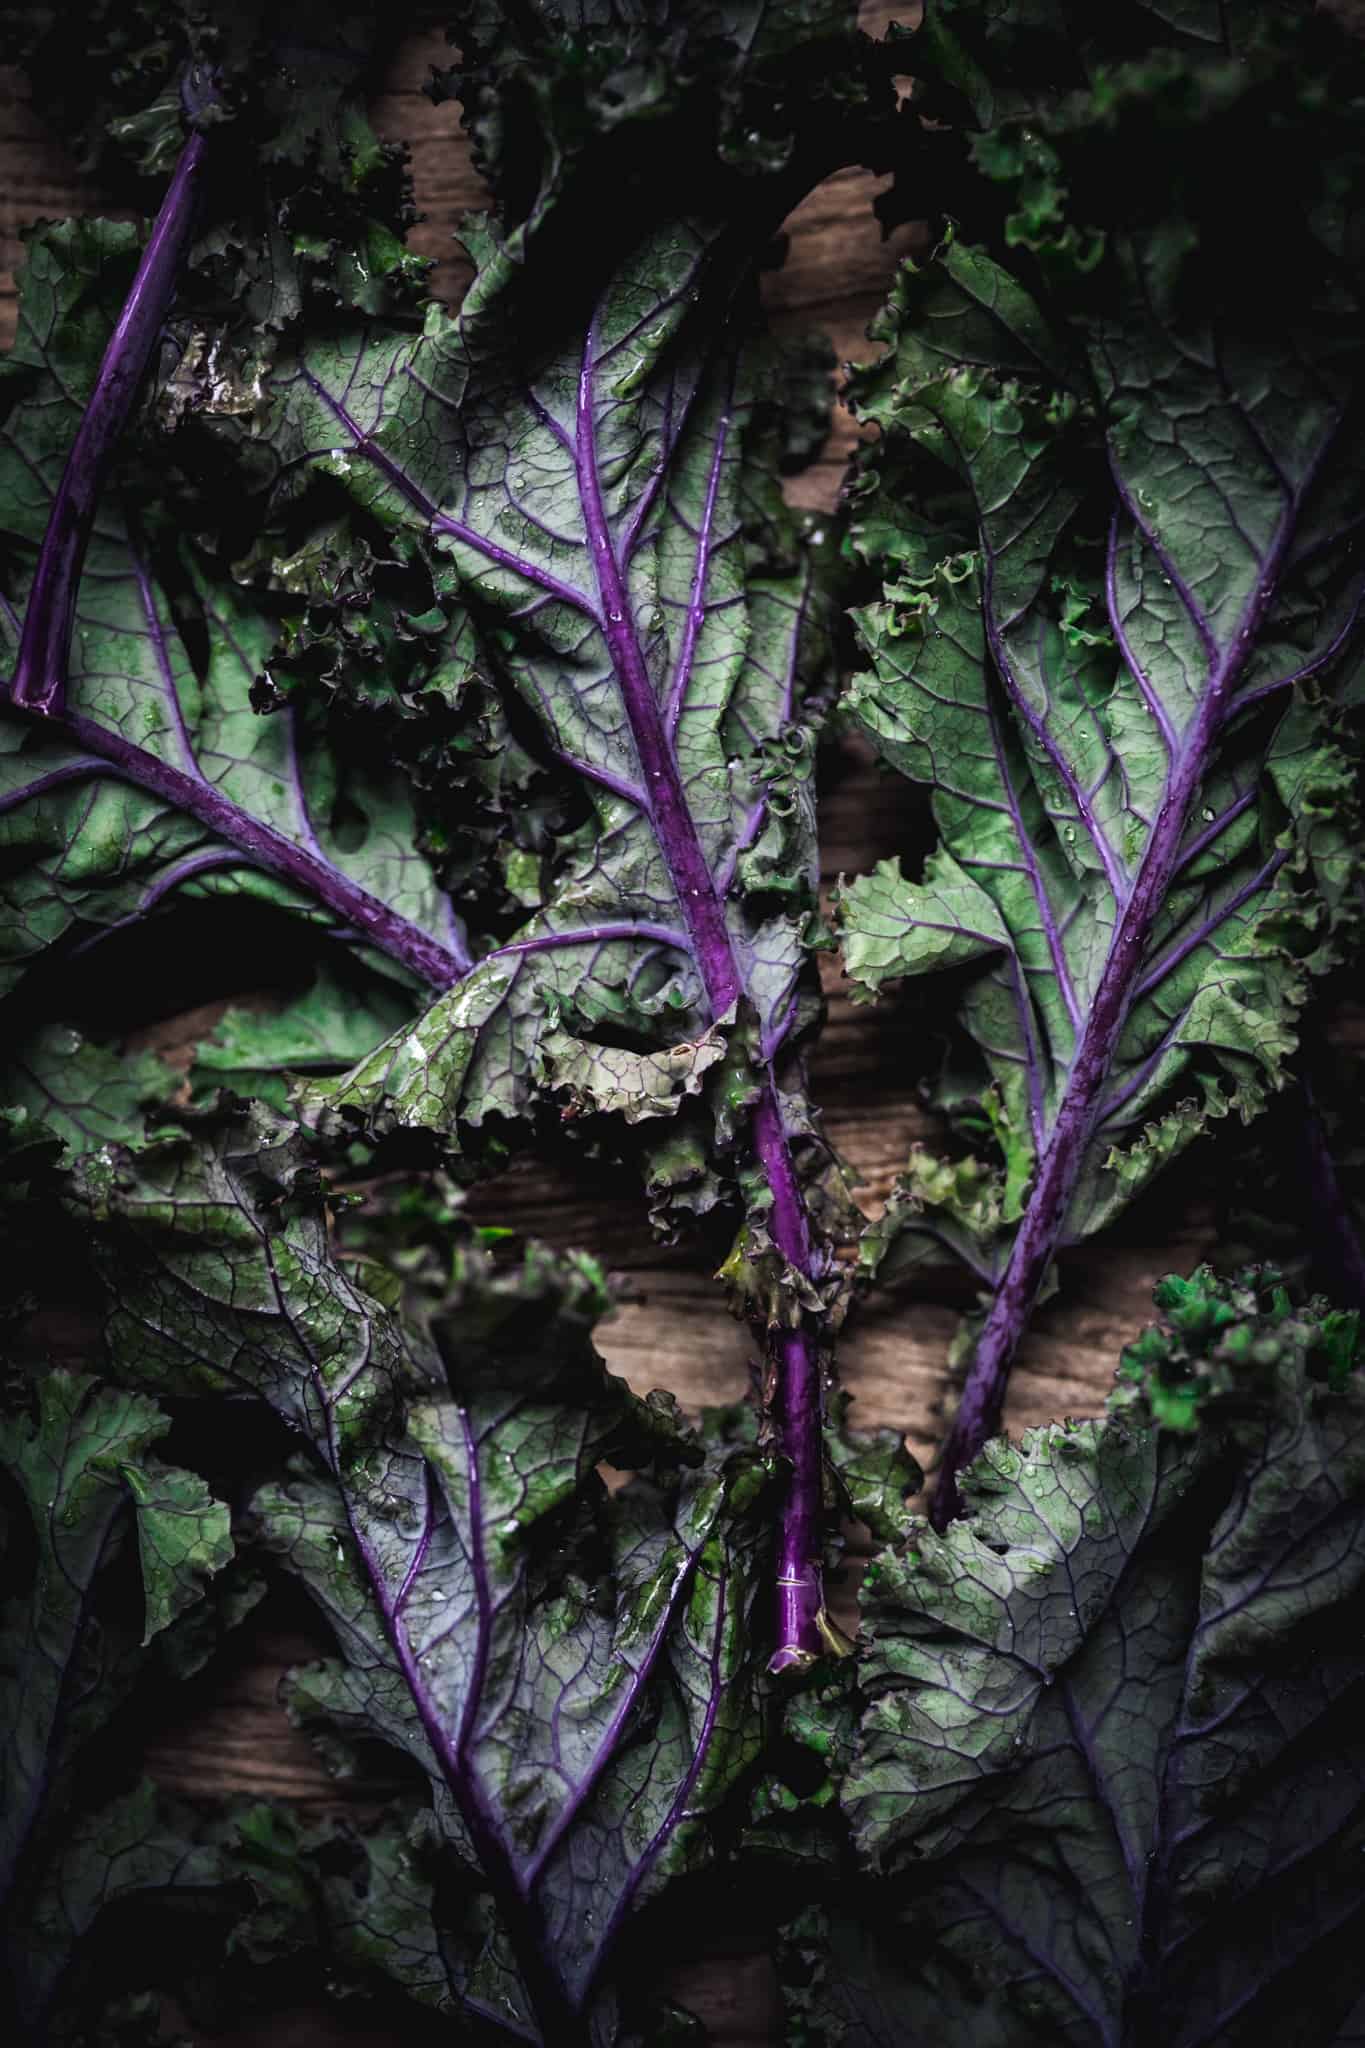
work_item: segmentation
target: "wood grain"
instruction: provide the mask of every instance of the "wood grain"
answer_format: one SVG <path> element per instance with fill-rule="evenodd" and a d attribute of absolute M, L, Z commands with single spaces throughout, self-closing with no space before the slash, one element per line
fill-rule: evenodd
<path fill-rule="evenodd" d="M 738 1395 L 747 1383 L 751 1346 L 695 1252 L 660 1250 L 628 1189 L 602 1177 L 525 1162 L 477 1192 L 476 1211 L 559 1246 L 584 1245 L 609 1256 L 621 1303 L 601 1339 L 609 1363 L 639 1388 L 669 1386 L 689 1409 Z M 1153 1280 L 1212 1250 L 1211 1204 L 1197 1181 L 1177 1170 L 1163 1181 L 1159 1207 L 1140 1210 L 1123 1234 L 1069 1261 L 1063 1296 L 1038 1317 L 1013 1376 L 1007 1420 L 1013 1428 L 1099 1408 L 1121 1346 L 1148 1318 Z M 321 1639 L 298 1614 L 271 1610 L 166 1725 L 150 1732 L 148 1762 L 165 1785 L 186 1794 L 285 1798 L 316 1807 L 374 1797 L 380 1784 L 328 1780 L 305 1738 L 288 1727 L 275 1693 L 287 1665 L 319 1652 Z M 863 1205 L 874 1214 L 926 1118 L 907 1090 L 907 1025 L 894 1004 L 856 1009 L 827 962 L 828 1022 L 811 1068 L 829 1139 L 851 1165 Z M 851 171 L 832 179 L 791 216 L 786 267 L 764 279 L 767 303 L 778 328 L 822 327 L 843 359 L 865 352 L 864 333 L 899 254 L 917 239 L 910 228 L 885 242 L 870 210 L 876 181 Z M 861 1422 L 901 1427 L 923 1461 L 933 1452 L 948 1343 L 965 1296 L 950 1274 L 929 1274 L 910 1297 L 889 1297 L 851 1320 L 841 1364 Z M 470 273 L 454 230 L 482 198 L 454 106 L 434 107 L 420 91 L 430 66 L 447 56 L 440 38 L 410 38 L 398 48 L 373 104 L 379 131 L 408 142 L 422 219 L 412 244 L 434 260 L 436 295 L 457 304 Z M 99 209 L 100 199 L 26 105 L 19 76 L 0 70 L 0 338 L 12 333 L 20 231 L 35 218 Z M 905 787 L 880 776 L 866 755 L 849 742 L 828 751 L 821 823 L 827 881 L 922 840 L 923 821 Z M 760 1954 L 691 1959 L 671 1973 L 675 1992 L 700 2013 L 721 2048 L 751 2048 L 780 2038 L 771 1964 Z M 388 2048 L 401 2037 L 357 2029 L 332 2012 L 311 2008 L 275 2015 L 268 2026 L 222 2038 L 226 2048 L 317 2048 L 344 2040 Z M 792 499 L 816 510 L 833 508 L 856 426 L 840 408 L 823 459 L 793 484 Z M 862 10 L 872 32 L 913 10 L 880 4 Z M 204 1025 L 182 1019 L 182 1037 Z"/>

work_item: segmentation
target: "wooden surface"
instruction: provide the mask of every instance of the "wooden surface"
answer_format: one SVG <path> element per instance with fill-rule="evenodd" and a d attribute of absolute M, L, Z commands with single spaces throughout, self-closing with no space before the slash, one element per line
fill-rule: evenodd
<path fill-rule="evenodd" d="M 747 1384 L 749 1344 L 705 1268 L 688 1251 L 661 1252 L 626 1188 L 590 1186 L 525 1162 L 477 1194 L 479 1213 L 561 1246 L 583 1245 L 607 1259 L 619 1279 L 620 1307 L 601 1335 L 608 1362 L 640 1389 L 666 1385 L 690 1408 L 736 1396 Z M 1121 1347 L 1149 1318 L 1153 1281 L 1211 1251 L 1211 1206 L 1198 1179 L 1178 1166 L 1118 1236 L 1068 1261 L 1063 1297 L 1039 1315 L 1013 1375 L 1007 1418 L 1011 1428 L 1099 1408 Z M 275 1608 L 168 1725 L 152 1732 L 148 1760 L 166 1786 L 192 1794 L 265 1796 L 333 1806 L 340 1796 L 302 1736 L 290 1730 L 274 1697 L 281 1670 L 319 1648 L 300 1615 Z M 853 1167 L 867 1212 L 875 1213 L 912 1140 L 928 1128 L 906 1091 L 904 1026 L 893 1003 L 855 1010 L 826 962 L 829 1018 L 811 1073 L 829 1139 Z M 850 172 L 829 181 L 792 216 L 787 266 L 766 280 L 766 296 L 777 326 L 823 328 L 843 361 L 866 351 L 864 332 L 910 229 L 885 244 L 870 209 L 876 181 Z M 922 1460 L 935 1443 L 946 1352 L 964 1292 L 946 1273 L 858 1315 L 848 1330 L 840 1365 L 860 1422 L 901 1427 Z M 427 216 L 411 239 L 437 262 L 435 294 L 456 302 L 470 271 L 452 236 L 455 222 L 481 202 L 453 106 L 433 107 L 419 91 L 429 64 L 445 55 L 439 39 L 412 39 L 398 50 L 373 109 L 380 132 L 410 143 L 418 202 Z M 99 209 L 100 201 L 24 103 L 22 79 L 0 71 L 0 340 L 13 331 L 13 277 L 21 229 L 36 218 Z M 908 846 L 905 792 L 848 744 L 831 756 L 822 797 L 823 858 L 828 879 Z M 774 1986 L 766 1958 L 753 1954 L 681 1965 L 673 1984 L 725 2048 L 778 2040 Z M 354 2023 L 311 2009 L 276 2015 L 267 2028 L 232 2036 L 229 2048 L 318 2048 L 334 2041 L 396 2044 L 398 2035 L 356 2033 Z M 856 429 L 841 411 L 822 460 L 793 485 L 800 504 L 831 509 Z M 913 10 L 881 4 L 862 10 L 871 31 Z"/>

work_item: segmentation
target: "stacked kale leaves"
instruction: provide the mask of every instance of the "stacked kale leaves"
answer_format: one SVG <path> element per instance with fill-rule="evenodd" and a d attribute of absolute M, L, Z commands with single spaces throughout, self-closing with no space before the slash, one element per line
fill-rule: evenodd
<path fill-rule="evenodd" d="M 55 9 L 4 10 L 39 107 L 152 228 L 82 219 L 32 231 L 16 342 L 0 376 L 4 1094 L 0 1181 L 5 1223 L 4 2020 L 21 2041 L 130 2042 L 262 2009 L 300 1981 L 400 2000 L 436 2037 L 581 2044 L 702 2038 L 658 1978 L 702 1896 L 758 1899 L 795 2042 L 1250 2044 L 1278 2029 L 1343 2044 L 1362 2026 L 1365 1506 L 1352 1085 L 1322 1028 L 1358 949 L 1363 56 L 1332 15 L 1255 5 L 930 0 L 920 29 L 874 44 L 842 3 L 458 7 L 393 22 L 369 5 L 203 8 L 101 0 L 77 54 Z M 1235 1173 L 1285 1103 L 1306 1137 L 1275 1152 L 1279 1223 L 1245 1214 L 1238 1232 L 1335 1297 L 1289 1288 L 1269 1263 L 1165 1282 L 1103 1418 L 997 1438 L 1009 1363 L 1062 1252 L 1110 1224 L 1209 1125 Z M 754 1341 L 756 1399 L 696 1424 L 607 1372 L 592 1337 L 609 1297 L 594 1257 L 513 1249 L 463 1216 L 459 1187 L 531 1147 L 625 1166 L 658 1230 L 707 1252 Z M 842 727 L 928 792 L 937 849 L 841 885 L 834 923 L 860 993 L 944 969 L 943 991 L 903 1005 L 906 1075 L 923 1074 L 943 1144 L 914 1154 L 884 1216 L 864 1223 L 808 1093 L 805 1056 L 818 1025 L 817 746 Z M 755 280 L 792 205 L 849 165 L 891 174 L 882 215 L 930 219 L 928 254 L 901 272 L 849 398 L 871 424 L 833 541 L 786 508 L 781 477 L 817 448 L 828 397 L 820 351 L 764 334 Z M 288 1710 L 334 1764 L 382 1786 L 364 1821 L 173 1805 L 126 1760 L 260 1603 L 295 1592 L 330 1646 L 288 1680 Z M 837 1330 L 865 1294 L 949 1253 L 981 1289 L 928 1522 L 899 1436 L 858 1434 L 828 1392 Z M 431 93 L 460 102 L 492 209 L 462 230 L 476 277 L 458 313 L 425 303 L 403 164 L 363 111 L 387 33 L 433 21 L 459 51 Z M 850 1517 L 877 1540 L 855 1646 L 829 1617 L 823 1579 Z M 222 996 L 178 1062 L 125 1046 L 130 1028 Z"/>

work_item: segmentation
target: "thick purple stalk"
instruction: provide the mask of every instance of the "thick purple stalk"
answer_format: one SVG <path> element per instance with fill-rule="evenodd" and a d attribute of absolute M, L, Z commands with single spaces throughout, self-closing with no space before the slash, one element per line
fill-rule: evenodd
<path fill-rule="evenodd" d="M 1211 663 L 1199 709 L 1172 756 L 1165 793 L 1130 894 L 1122 904 L 1102 974 L 1085 1018 L 1061 1103 L 1039 1163 L 1032 1191 L 972 1356 L 962 1398 L 943 1452 L 929 1516 L 939 1531 L 961 1510 L 958 1476 L 1000 1426 L 1009 1369 L 1057 1247 L 1090 1141 L 1103 1109 L 1115 1050 L 1144 978 L 1151 936 L 1175 875 L 1187 857 L 1186 834 L 1195 798 L 1207 773 L 1236 682 L 1252 650 L 1286 553 L 1298 504 L 1288 508 L 1261 577 L 1225 650 L 1217 651 L 1204 629 Z M 1193 618 L 1199 617 L 1192 597 L 1185 594 Z"/>
<path fill-rule="evenodd" d="M 193 224 L 206 146 L 204 134 L 195 132 L 188 139 L 167 190 L 128 297 L 108 344 L 54 497 L 27 606 L 11 695 L 16 706 L 52 714 L 63 710 L 68 659 L 77 591 L 91 528 L 116 445 L 166 319 Z"/>
<path fill-rule="evenodd" d="M 687 800 L 664 712 L 659 705 L 638 638 L 625 579 L 602 501 L 594 424 L 595 327 L 590 325 L 580 371 L 574 449 L 579 494 L 600 597 L 601 623 L 643 773 L 646 809 L 675 889 L 714 1021 L 731 1010 L 744 989 L 721 898 Z M 807 1664 L 825 1651 L 821 1550 L 821 1396 L 818 1358 L 807 1330 L 800 1328 L 778 1334 L 776 1408 L 782 1444 L 792 1470 L 779 1533 L 777 1635 L 771 1667 L 776 1671 Z M 767 1070 L 753 1120 L 755 1148 L 771 1192 L 770 1231 L 777 1250 L 803 1276 L 811 1273 L 811 1238 L 771 1069 Z"/>

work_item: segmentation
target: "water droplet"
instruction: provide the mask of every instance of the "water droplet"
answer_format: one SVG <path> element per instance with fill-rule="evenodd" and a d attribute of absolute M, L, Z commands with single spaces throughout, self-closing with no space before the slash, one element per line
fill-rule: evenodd
<path fill-rule="evenodd" d="M 1213 809 L 1209 807 L 1204 807 L 1201 813 L 1203 820 L 1210 823 L 1214 821 L 1215 817 L 1215 813 Z"/>
<path fill-rule="evenodd" d="M 609 611 L 608 615 L 609 619 L 613 623 L 621 623 L 623 615 L 619 610 L 614 609 Z"/>

